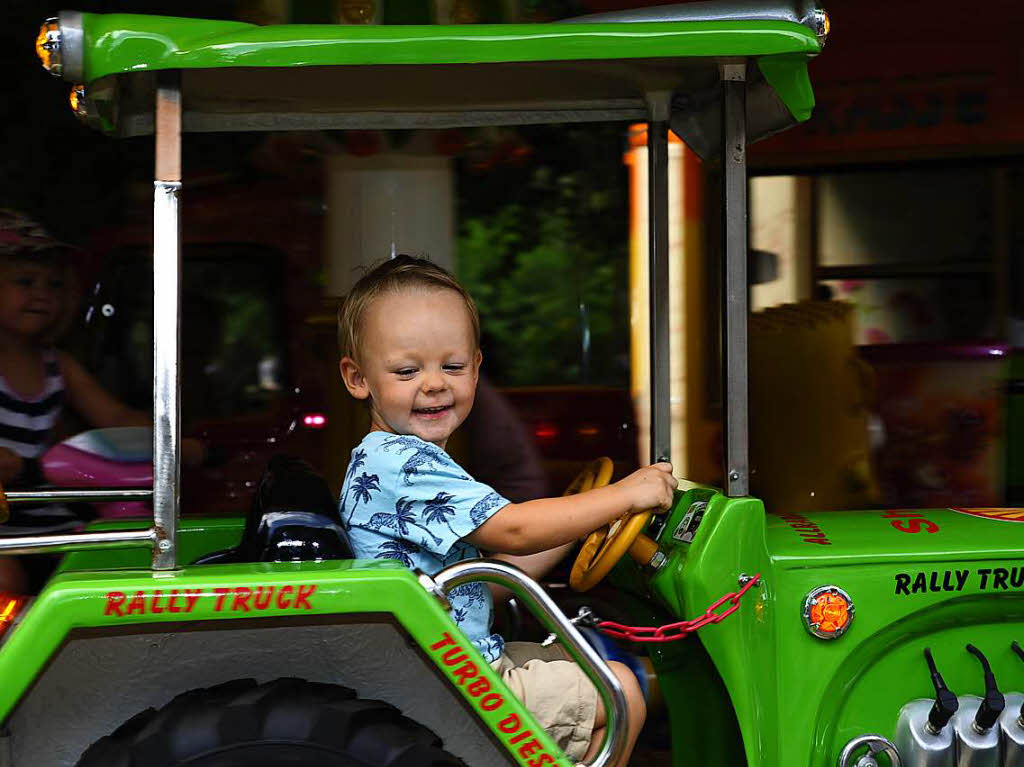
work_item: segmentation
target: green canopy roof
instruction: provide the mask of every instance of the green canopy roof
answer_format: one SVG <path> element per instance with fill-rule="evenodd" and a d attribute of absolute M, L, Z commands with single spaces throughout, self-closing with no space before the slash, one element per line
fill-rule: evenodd
<path fill-rule="evenodd" d="M 552 122 L 646 119 L 648 93 L 670 93 L 675 97 L 677 133 L 692 134 L 715 91 L 721 64 L 749 60 L 751 136 L 808 118 L 814 103 L 805 64 L 821 48 L 815 33 L 805 25 L 776 14 L 776 18 L 668 21 L 604 21 L 597 23 L 429 26 L 297 25 L 259 26 L 236 22 L 118 14 L 63 13 L 59 19 L 65 44 L 64 78 L 86 84 L 87 105 L 93 124 L 120 135 L 150 133 L 156 71 L 182 70 L 185 131 L 441 127 Z"/>

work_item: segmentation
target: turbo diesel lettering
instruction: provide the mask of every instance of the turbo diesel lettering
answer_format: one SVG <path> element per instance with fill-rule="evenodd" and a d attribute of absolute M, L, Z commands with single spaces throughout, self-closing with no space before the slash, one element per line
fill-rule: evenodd
<path fill-rule="evenodd" d="M 442 666 L 451 679 L 459 686 L 465 688 L 474 706 L 484 711 L 492 712 L 500 710 L 506 703 L 505 699 L 500 693 L 493 691 L 488 678 L 479 676 L 479 668 L 448 632 L 443 632 L 441 639 L 430 646 L 431 650 L 440 655 Z M 546 751 L 542 743 L 538 741 L 530 729 L 523 729 L 520 717 L 514 712 L 510 712 L 499 721 L 497 727 L 511 748 L 518 756 L 520 762 L 530 767 L 540 767 L 556 763 L 556 758 Z"/>
<path fill-rule="evenodd" d="M 173 589 L 166 591 L 159 589 L 150 591 L 138 590 L 130 595 L 121 591 L 107 592 L 104 615 L 123 616 L 169 613 L 191 613 L 201 601 L 212 602 L 212 612 L 260 612 L 270 610 L 311 610 L 313 606 L 310 600 L 318 588 L 314 583 L 297 585 L 244 587 L 217 587 L 211 590 L 197 589 Z"/>

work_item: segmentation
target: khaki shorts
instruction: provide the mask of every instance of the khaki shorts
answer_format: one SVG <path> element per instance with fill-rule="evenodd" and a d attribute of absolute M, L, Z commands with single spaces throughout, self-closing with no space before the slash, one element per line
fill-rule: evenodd
<path fill-rule="evenodd" d="M 502 680 L 572 761 L 581 762 L 589 747 L 596 717 L 598 694 L 593 684 L 576 663 L 567 659 L 567 654 L 558 646 L 543 647 L 538 643 L 510 642 L 505 645 L 505 652 L 490 665 L 501 676 Z"/>

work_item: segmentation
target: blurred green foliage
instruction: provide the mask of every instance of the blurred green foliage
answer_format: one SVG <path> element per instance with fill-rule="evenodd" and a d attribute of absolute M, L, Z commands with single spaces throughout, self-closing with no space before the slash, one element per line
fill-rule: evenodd
<path fill-rule="evenodd" d="M 627 386 L 629 365 L 628 270 L 628 178 L 622 163 L 623 125 L 559 126 L 521 130 L 521 136 L 533 151 L 526 164 L 490 168 L 482 173 L 463 168 L 459 176 L 459 207 L 458 274 L 478 303 L 482 325 L 486 372 L 501 385 L 601 384 Z"/>

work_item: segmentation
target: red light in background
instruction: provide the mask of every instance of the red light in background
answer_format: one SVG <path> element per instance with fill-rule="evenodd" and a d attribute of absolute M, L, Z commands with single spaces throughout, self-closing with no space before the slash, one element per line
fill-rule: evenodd
<path fill-rule="evenodd" d="M 544 423 L 535 425 L 534 434 L 537 439 L 544 440 L 548 440 L 556 438 L 558 435 L 558 428 L 551 424 L 542 424 Z"/>
<path fill-rule="evenodd" d="M 302 416 L 301 419 L 302 424 L 307 428 L 314 429 L 323 429 L 327 424 L 327 417 L 321 413 L 309 413 Z"/>
<path fill-rule="evenodd" d="M 592 437 L 597 436 L 600 432 L 599 428 L 595 426 L 591 425 L 587 425 L 578 427 L 577 432 L 580 436 L 588 437 Z"/>

